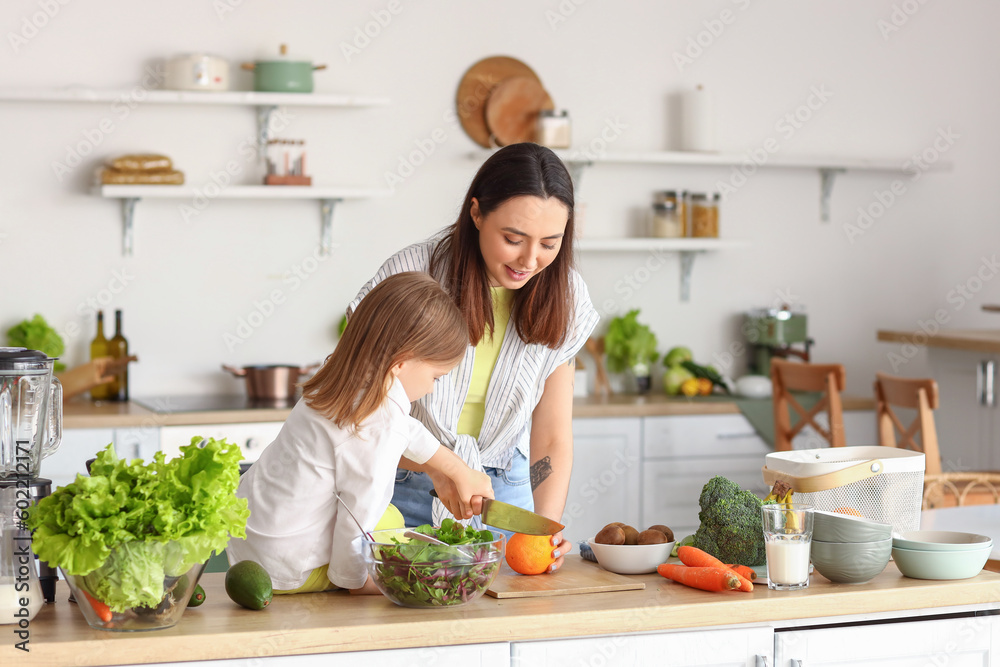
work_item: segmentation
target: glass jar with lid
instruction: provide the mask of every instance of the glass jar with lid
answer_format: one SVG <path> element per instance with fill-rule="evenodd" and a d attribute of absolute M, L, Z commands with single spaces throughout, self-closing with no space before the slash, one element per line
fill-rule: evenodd
<path fill-rule="evenodd" d="M 541 110 L 537 116 L 536 131 L 536 143 L 551 148 L 569 148 L 571 143 L 571 131 L 570 119 L 567 111 Z"/>
<path fill-rule="evenodd" d="M 703 193 L 692 193 L 691 198 L 691 228 L 693 237 L 710 238 L 717 238 L 719 234 L 719 197 L 717 193 L 710 195 Z"/>
<path fill-rule="evenodd" d="M 653 204 L 653 212 L 651 228 L 651 236 L 659 238 L 678 238 L 684 236 L 684 227 L 679 217 L 675 202 L 671 201 L 666 201 Z"/>
<path fill-rule="evenodd" d="M 664 237 L 684 237 L 688 235 L 688 223 L 684 199 L 687 191 L 683 191 L 679 197 L 677 191 L 673 190 L 655 192 L 653 216 L 652 235 Z M 656 231 L 657 221 L 664 215 L 669 221 L 669 233 L 660 235 Z M 672 220 L 675 216 L 679 229 L 674 229 Z M 667 207 L 665 211 L 658 208 L 661 204 Z"/>

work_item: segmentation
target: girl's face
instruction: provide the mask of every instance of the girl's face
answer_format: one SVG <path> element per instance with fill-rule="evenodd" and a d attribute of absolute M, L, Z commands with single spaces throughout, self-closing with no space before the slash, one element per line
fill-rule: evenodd
<path fill-rule="evenodd" d="M 411 358 L 392 366 L 391 371 L 394 376 L 398 378 L 404 389 L 410 402 L 418 400 L 433 390 L 434 381 L 450 372 L 458 364 L 439 364 Z"/>
<path fill-rule="evenodd" d="M 520 196 L 508 200 L 485 216 L 480 213 L 478 200 L 472 199 L 471 215 L 479 233 L 479 244 L 489 277 L 491 286 L 501 286 L 511 289 L 519 289 L 554 261 L 563 242 L 569 214 L 568 207 L 555 197 L 544 199 L 533 196 Z"/>

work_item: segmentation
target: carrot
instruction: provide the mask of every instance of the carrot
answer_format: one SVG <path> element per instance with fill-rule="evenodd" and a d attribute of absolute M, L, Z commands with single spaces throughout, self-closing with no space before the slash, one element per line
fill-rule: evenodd
<path fill-rule="evenodd" d="M 741 586 L 738 576 L 732 571 L 727 568 L 701 567 L 691 567 L 670 563 L 665 563 L 658 566 L 657 570 L 659 574 L 669 579 L 690 587 L 708 591 L 719 591 L 738 590 Z"/>
<path fill-rule="evenodd" d="M 739 579 L 741 586 L 740 590 L 747 592 L 752 592 L 753 586 L 751 581 L 733 570 L 713 556 L 695 547 L 689 546 L 681 546 L 678 550 L 678 556 L 684 564 L 693 567 L 709 567 L 724 568 L 735 573 Z"/>
<path fill-rule="evenodd" d="M 105 622 L 110 622 L 112 619 L 112 613 L 107 605 L 91 596 L 88 592 L 81 590 L 101 620 Z"/>
<path fill-rule="evenodd" d="M 751 568 L 747 566 L 736 564 L 729 564 L 725 565 L 741 576 L 752 581 L 757 578 L 757 573 Z"/>

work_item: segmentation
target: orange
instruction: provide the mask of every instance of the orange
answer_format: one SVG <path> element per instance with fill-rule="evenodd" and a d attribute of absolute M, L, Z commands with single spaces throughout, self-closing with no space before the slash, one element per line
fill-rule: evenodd
<path fill-rule="evenodd" d="M 699 393 L 702 395 L 708 395 L 712 394 L 713 389 L 713 385 L 712 381 L 706 378 L 698 378 Z"/>
<path fill-rule="evenodd" d="M 533 575 L 548 572 L 550 566 L 556 560 L 551 556 L 555 548 L 551 544 L 552 535 L 546 535 L 539 536 L 516 533 L 508 540 L 506 548 L 506 563 L 516 572 L 526 575 Z"/>
<path fill-rule="evenodd" d="M 862 514 L 858 511 L 850 507 L 840 507 L 833 510 L 834 512 L 857 517 L 864 518 Z"/>

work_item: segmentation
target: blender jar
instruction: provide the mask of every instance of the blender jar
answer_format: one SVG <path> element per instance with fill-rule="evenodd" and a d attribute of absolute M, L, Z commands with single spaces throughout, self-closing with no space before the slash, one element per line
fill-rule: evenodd
<path fill-rule="evenodd" d="M 52 371 L 55 360 L 38 351 L 21 348 L 0 348 L 0 481 L 38 477 L 41 460 L 55 452 L 61 440 L 62 432 L 62 387 L 58 379 L 53 377 Z"/>

